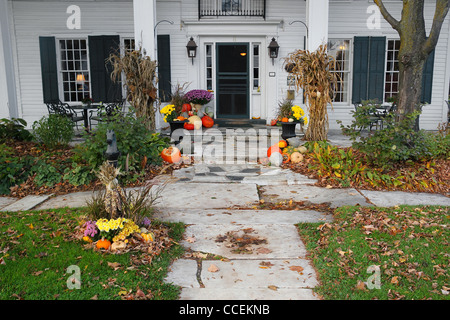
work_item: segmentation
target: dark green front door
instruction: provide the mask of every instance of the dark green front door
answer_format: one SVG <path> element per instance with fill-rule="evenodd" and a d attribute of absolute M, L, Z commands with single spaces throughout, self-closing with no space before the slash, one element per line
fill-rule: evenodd
<path fill-rule="evenodd" d="M 218 118 L 249 118 L 249 47 L 248 43 L 219 43 L 216 48 L 217 56 L 217 114 Z"/>

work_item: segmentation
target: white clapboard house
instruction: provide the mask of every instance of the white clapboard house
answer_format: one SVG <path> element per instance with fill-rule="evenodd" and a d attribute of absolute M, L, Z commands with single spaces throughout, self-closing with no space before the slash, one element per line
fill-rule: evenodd
<path fill-rule="evenodd" d="M 172 89 L 178 84 L 190 83 L 188 89 L 205 89 L 214 91 L 215 100 L 209 104 L 217 119 L 260 119 L 268 123 L 273 118 L 279 102 L 294 88 L 284 65 L 284 58 L 296 49 L 315 50 L 321 43 L 328 43 L 329 51 L 338 59 L 342 79 L 335 99 L 334 108 L 330 108 L 330 128 L 339 129 L 336 119 L 350 123 L 355 103 L 369 99 L 387 101 L 398 91 L 398 60 L 399 36 L 382 17 L 372 0 L 72 0 L 0 0 L 0 117 L 22 117 L 30 124 L 47 114 L 46 102 L 56 100 L 77 105 L 87 95 L 97 101 L 107 102 L 125 97 L 123 86 L 112 83 L 104 62 L 114 48 L 131 49 L 136 45 L 142 45 L 150 56 L 159 62 L 159 95 L 163 104 L 167 103 Z M 430 57 L 425 68 L 423 99 L 425 105 L 420 123 L 423 129 L 435 130 L 439 124 L 447 121 L 450 69 L 450 25 L 448 16 L 443 26 L 437 48 Z M 426 0 L 425 17 L 428 31 L 431 27 L 435 9 L 436 0 Z M 400 20 L 403 0 L 384 0 L 386 7 Z M 303 105 L 302 93 L 295 93 L 295 104 Z M 195 42 L 195 53 L 190 53 L 186 46 Z"/>

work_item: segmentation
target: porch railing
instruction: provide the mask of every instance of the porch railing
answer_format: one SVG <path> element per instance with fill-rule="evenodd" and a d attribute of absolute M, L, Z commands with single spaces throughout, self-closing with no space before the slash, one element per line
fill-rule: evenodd
<path fill-rule="evenodd" d="M 263 17 L 265 20 L 266 14 L 266 0 L 198 0 L 199 19 L 206 17 L 233 16 L 246 16 Z"/>

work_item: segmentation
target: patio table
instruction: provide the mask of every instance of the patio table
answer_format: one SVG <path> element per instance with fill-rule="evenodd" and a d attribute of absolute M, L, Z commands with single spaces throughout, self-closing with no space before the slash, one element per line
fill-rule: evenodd
<path fill-rule="evenodd" d="M 71 106 L 72 109 L 77 110 L 82 110 L 84 122 L 85 127 L 86 131 L 89 131 L 89 125 L 88 112 L 91 110 L 96 110 L 102 105 L 100 104 L 82 104 L 84 105 L 79 105 Z"/>

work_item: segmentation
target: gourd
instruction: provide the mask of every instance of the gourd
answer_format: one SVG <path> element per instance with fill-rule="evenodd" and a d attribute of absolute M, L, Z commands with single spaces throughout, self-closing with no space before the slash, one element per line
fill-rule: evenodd
<path fill-rule="evenodd" d="M 184 125 L 184 129 L 189 130 L 189 131 L 194 130 L 194 124 L 189 123 L 185 123 Z"/>
<path fill-rule="evenodd" d="M 98 241 L 96 245 L 97 249 L 101 249 L 108 250 L 110 248 L 111 244 L 110 240 L 102 239 Z"/>
<path fill-rule="evenodd" d="M 181 153 L 179 149 L 175 147 L 171 147 L 164 149 L 161 154 L 161 156 L 163 159 L 165 161 L 171 164 L 180 162 L 181 158 Z"/>
<path fill-rule="evenodd" d="M 304 154 L 308 152 L 308 149 L 306 147 L 302 146 L 298 148 L 299 152 L 302 154 Z"/>
<path fill-rule="evenodd" d="M 291 162 L 295 164 L 300 163 L 304 159 L 303 155 L 299 152 L 294 152 L 291 156 Z"/>
<path fill-rule="evenodd" d="M 285 118 L 282 118 L 282 122 L 286 122 L 285 123 L 289 122 L 289 120 L 286 116 Z"/>
<path fill-rule="evenodd" d="M 279 148 L 283 149 L 287 147 L 288 145 L 286 141 L 284 140 L 280 140 L 278 144 Z"/>

